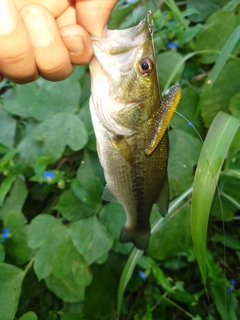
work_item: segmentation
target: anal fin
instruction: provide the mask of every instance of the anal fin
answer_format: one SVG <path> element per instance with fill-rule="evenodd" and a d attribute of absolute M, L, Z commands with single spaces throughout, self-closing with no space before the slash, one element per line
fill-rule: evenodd
<path fill-rule="evenodd" d="M 168 126 L 174 112 L 180 100 L 181 95 L 181 91 L 179 87 L 173 87 L 165 98 L 162 102 L 160 108 L 153 117 L 153 123 L 145 151 L 146 154 L 149 155 L 153 152 L 161 140 Z"/>
<path fill-rule="evenodd" d="M 117 198 L 110 190 L 108 186 L 109 185 L 106 185 L 103 192 L 102 197 L 103 200 L 110 202 L 119 202 Z"/>

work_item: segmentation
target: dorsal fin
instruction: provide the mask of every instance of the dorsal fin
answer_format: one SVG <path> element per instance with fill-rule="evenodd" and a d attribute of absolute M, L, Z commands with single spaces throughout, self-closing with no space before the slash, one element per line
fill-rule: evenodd
<path fill-rule="evenodd" d="M 147 144 L 145 151 L 146 154 L 149 155 L 153 152 L 159 143 L 163 136 L 166 130 L 174 112 L 179 102 L 181 95 L 181 91 L 179 87 L 173 87 L 163 101 L 162 101 L 160 109 L 157 112 L 153 117 L 153 123 L 149 138 Z"/>

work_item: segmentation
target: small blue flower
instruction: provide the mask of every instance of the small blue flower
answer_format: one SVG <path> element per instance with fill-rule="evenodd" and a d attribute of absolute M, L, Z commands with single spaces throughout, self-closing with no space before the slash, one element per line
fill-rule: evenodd
<path fill-rule="evenodd" d="M 228 292 L 231 292 L 229 293 L 233 292 L 235 284 L 235 280 L 233 279 L 232 278 L 230 282 L 231 286 L 228 288 Z"/>
<path fill-rule="evenodd" d="M 44 173 L 44 177 L 49 181 L 51 181 L 54 177 L 54 173 L 53 172 L 45 171 Z"/>
<path fill-rule="evenodd" d="M 2 238 L 1 242 L 4 243 L 6 239 L 8 239 L 10 236 L 10 229 L 8 228 L 4 228 L 4 230 L 1 236 L 2 236 Z"/>
<path fill-rule="evenodd" d="M 141 279 L 145 281 L 147 279 L 147 275 L 143 272 L 140 270 L 138 270 L 139 275 L 141 278 Z"/>
<path fill-rule="evenodd" d="M 188 125 L 189 127 L 193 127 L 193 123 L 190 121 L 188 121 Z"/>
<path fill-rule="evenodd" d="M 178 48 L 178 44 L 173 42 L 174 43 L 169 42 L 167 46 L 168 49 L 174 49 Z"/>

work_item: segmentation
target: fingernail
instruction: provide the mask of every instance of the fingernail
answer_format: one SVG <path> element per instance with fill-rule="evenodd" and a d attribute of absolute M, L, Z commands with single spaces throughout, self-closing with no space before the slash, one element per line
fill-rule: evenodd
<path fill-rule="evenodd" d="M 81 37 L 77 35 L 72 35 L 70 36 L 65 36 L 67 37 L 62 36 L 63 39 L 65 44 L 67 47 L 69 52 L 74 54 L 78 54 L 82 53 L 84 46 L 83 42 Z"/>
<path fill-rule="evenodd" d="M 28 30 L 28 31 L 32 44 L 36 46 L 37 47 L 42 47 L 46 46 L 53 41 L 53 37 L 51 23 L 51 22 L 45 14 L 35 9 L 31 9 L 33 10 L 27 10 L 24 12 L 23 10 L 23 16 L 24 22 Z"/>
<path fill-rule="evenodd" d="M 8 1 L 0 0 L 0 34 L 2 34 L 2 35 L 11 33 L 15 28 L 16 26 L 16 10 L 14 7 L 13 3 L 12 3 Z"/>

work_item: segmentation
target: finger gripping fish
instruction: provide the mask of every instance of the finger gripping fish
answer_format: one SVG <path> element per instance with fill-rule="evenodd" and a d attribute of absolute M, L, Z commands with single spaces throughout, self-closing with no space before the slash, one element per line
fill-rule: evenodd
<path fill-rule="evenodd" d="M 168 212 L 169 192 L 167 172 L 167 165 L 169 145 L 167 127 L 180 98 L 180 88 L 174 87 L 162 102 L 157 78 L 156 59 L 152 39 L 152 25 L 149 21 L 151 13 L 149 11 L 147 17 L 137 26 L 123 30 L 108 30 L 106 39 L 92 36 L 93 49 L 94 55 L 90 65 L 91 81 L 91 87 L 90 110 L 97 142 L 97 148 L 100 161 L 104 171 L 105 179 L 107 183 L 102 198 L 108 201 L 116 201 L 122 204 L 126 212 L 127 219 L 120 235 L 120 243 L 133 242 L 136 247 L 142 250 L 146 250 L 148 246 L 150 237 L 150 225 L 149 220 L 152 207 L 154 202 L 163 216 Z"/>

